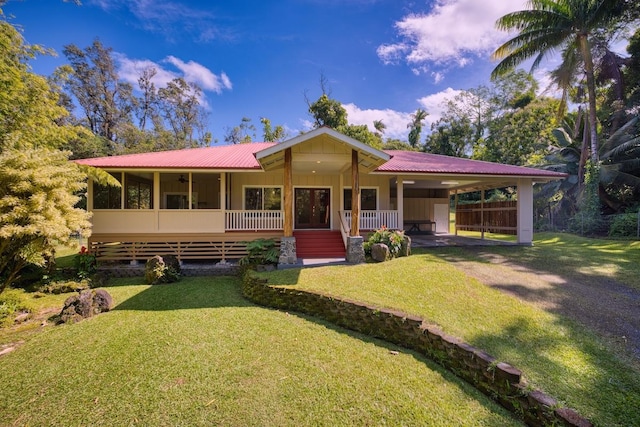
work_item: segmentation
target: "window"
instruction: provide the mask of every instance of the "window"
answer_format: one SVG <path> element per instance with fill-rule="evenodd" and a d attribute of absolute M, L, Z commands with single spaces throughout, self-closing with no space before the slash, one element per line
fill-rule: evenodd
<path fill-rule="evenodd" d="M 244 187 L 244 210 L 281 210 L 282 189 L 278 187 Z"/>
<path fill-rule="evenodd" d="M 121 187 L 116 187 L 104 186 L 94 182 L 93 185 L 93 209 L 121 209 Z M 110 173 L 118 182 L 122 183 L 122 173 Z"/>
<path fill-rule="evenodd" d="M 125 173 L 125 209 L 153 209 L 153 173 Z"/>
<path fill-rule="evenodd" d="M 361 203 L 360 210 L 377 210 L 378 206 L 377 199 L 377 188 L 361 188 L 360 191 Z M 345 188 L 343 191 L 344 206 L 344 210 L 352 210 L 352 192 L 351 188 Z"/>
<path fill-rule="evenodd" d="M 160 173 L 159 177 L 160 197 L 160 209 L 220 209 L 221 187 L 221 173 Z M 191 187 L 191 198 L 189 198 L 189 190 Z"/>

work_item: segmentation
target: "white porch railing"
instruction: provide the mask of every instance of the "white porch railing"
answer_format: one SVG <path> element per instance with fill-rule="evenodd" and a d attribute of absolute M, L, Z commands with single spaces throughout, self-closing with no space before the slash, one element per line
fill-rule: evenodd
<path fill-rule="evenodd" d="M 225 212 L 225 229 L 228 231 L 265 230 L 279 230 L 283 229 L 284 219 L 283 211 L 248 210 L 231 210 Z"/>
<path fill-rule="evenodd" d="M 390 229 L 399 229 L 398 222 L 398 212 L 395 210 L 366 210 L 360 212 L 359 227 L 362 230 L 374 230 L 384 226 Z M 352 216 L 351 211 L 341 211 L 344 217 L 347 226 L 351 227 L 351 220 Z"/>

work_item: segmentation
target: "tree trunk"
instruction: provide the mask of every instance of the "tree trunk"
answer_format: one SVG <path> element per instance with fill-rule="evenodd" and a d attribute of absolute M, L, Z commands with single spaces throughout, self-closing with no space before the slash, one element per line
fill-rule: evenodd
<path fill-rule="evenodd" d="M 594 68 L 593 61 L 590 49 L 590 45 L 586 34 L 581 34 L 579 37 L 580 46 L 585 64 L 585 70 L 587 81 L 589 108 L 589 118 L 591 153 L 591 159 L 594 165 L 599 165 L 599 160 L 597 134 L 596 98 L 595 87 Z"/>

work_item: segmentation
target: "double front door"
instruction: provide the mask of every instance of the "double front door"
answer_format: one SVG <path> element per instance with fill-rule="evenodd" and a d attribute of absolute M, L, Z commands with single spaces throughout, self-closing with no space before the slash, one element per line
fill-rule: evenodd
<path fill-rule="evenodd" d="M 295 222 L 294 227 L 297 229 L 317 229 L 330 228 L 330 189 L 326 188 L 295 188 Z"/>

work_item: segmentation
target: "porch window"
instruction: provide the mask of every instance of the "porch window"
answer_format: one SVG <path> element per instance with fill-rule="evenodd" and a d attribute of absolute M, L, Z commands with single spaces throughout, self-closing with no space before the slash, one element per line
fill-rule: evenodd
<path fill-rule="evenodd" d="M 119 187 L 104 186 L 94 182 L 93 185 L 93 209 L 121 209 L 121 188 Z M 122 173 L 108 173 L 111 175 L 119 182 L 122 184 Z"/>
<path fill-rule="evenodd" d="M 125 209 L 153 209 L 153 173 L 125 173 Z"/>
<path fill-rule="evenodd" d="M 244 187 L 244 210 L 268 210 L 277 211 L 281 210 L 282 202 L 282 189 L 279 187 Z"/>
<path fill-rule="evenodd" d="M 378 210 L 378 205 L 377 188 L 360 188 L 361 204 L 360 210 Z M 344 210 L 352 210 L 352 192 L 351 188 L 346 188 L 343 190 Z"/>
<path fill-rule="evenodd" d="M 160 190 L 161 200 L 160 209 L 220 209 L 221 179 L 220 173 L 160 173 Z M 191 197 L 188 195 L 191 187 Z"/>

